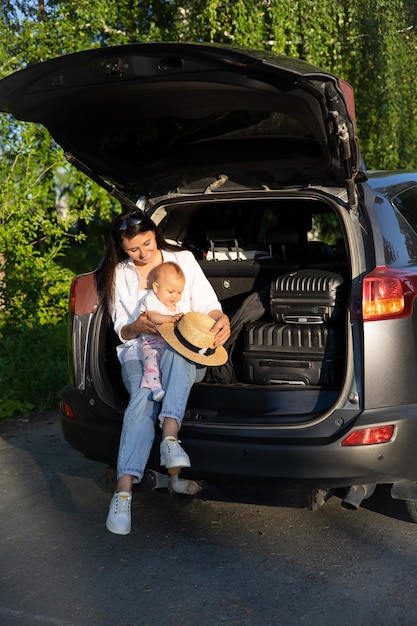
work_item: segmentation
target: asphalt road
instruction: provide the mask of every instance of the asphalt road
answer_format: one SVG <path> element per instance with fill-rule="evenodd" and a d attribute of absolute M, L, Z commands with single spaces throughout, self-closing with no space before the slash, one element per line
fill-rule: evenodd
<path fill-rule="evenodd" d="M 51 625 L 62 626 L 166 626 L 271 625 L 415 625 L 417 621 L 417 526 L 408 520 L 404 503 L 392 501 L 386 489 L 381 487 L 358 511 L 347 511 L 340 506 L 340 498 L 335 496 L 316 512 L 288 506 L 252 491 L 208 488 L 194 498 L 172 495 L 165 491 L 137 491 L 134 496 L 132 533 L 127 536 L 114 536 L 105 529 L 106 512 L 113 488 L 103 465 L 86 460 L 63 441 L 56 414 L 52 412 L 30 421 L 0 426 L 0 625 L 5 626 Z"/>

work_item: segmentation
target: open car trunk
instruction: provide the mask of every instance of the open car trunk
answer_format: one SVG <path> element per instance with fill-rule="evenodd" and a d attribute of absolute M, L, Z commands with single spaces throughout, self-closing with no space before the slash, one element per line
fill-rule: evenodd
<path fill-rule="evenodd" d="M 229 198 L 182 203 L 177 200 L 157 207 L 153 215 L 169 241 L 193 251 L 231 320 L 233 333 L 228 343 L 229 361 L 225 366 L 209 368 L 202 383 L 194 384 L 182 428 L 264 425 L 295 425 L 316 420 L 334 405 L 344 383 L 348 353 L 347 349 L 348 307 L 351 279 L 350 264 L 344 224 L 346 210 L 316 197 L 303 199 L 298 195 L 274 200 L 258 198 L 239 200 Z M 95 338 L 101 343 L 100 350 L 92 349 L 92 373 L 97 390 L 122 411 L 127 398 L 119 373 L 119 365 L 114 351 L 117 341 L 111 328 L 107 329 L 102 315 L 97 314 Z"/>
<path fill-rule="evenodd" d="M 349 362 L 347 328 L 352 259 L 348 257 L 349 219 L 356 215 L 359 201 L 356 185 L 367 178 L 357 142 L 353 90 L 345 81 L 302 61 L 266 52 L 192 43 L 152 43 L 100 48 L 63 56 L 29 67 L 0 81 L 0 110 L 11 113 L 16 119 L 41 123 L 63 149 L 68 160 L 126 205 L 134 208 L 137 197 L 169 241 L 194 252 L 230 318 L 239 315 L 242 322 L 231 347 L 228 370 L 209 371 L 204 382 L 193 387 L 182 432 L 204 425 L 226 425 L 246 427 L 250 422 L 258 424 L 312 422 L 331 409 L 340 394 Z M 100 309 L 87 320 L 92 342 L 88 354 L 74 348 L 82 390 L 91 385 L 107 407 L 117 408 L 120 418 L 127 400 L 115 354 L 115 338 Z M 287 297 L 296 302 L 303 294 L 309 297 L 302 312 L 289 310 L 290 320 L 279 309 L 284 284 Z M 321 289 L 325 302 L 330 292 L 335 296 L 334 315 L 315 310 L 314 294 Z"/>

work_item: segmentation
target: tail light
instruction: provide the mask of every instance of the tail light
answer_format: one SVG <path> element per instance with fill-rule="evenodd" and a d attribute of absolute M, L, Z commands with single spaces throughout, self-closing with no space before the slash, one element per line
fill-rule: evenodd
<path fill-rule="evenodd" d="M 76 288 L 78 280 L 77 276 L 73 279 L 71 284 L 69 297 L 68 308 L 70 313 L 74 313 L 75 311 L 76 297 Z"/>
<path fill-rule="evenodd" d="M 398 269 L 384 266 L 379 266 L 363 279 L 362 296 L 362 317 L 364 321 L 368 321 L 406 317 L 410 315 L 417 288 L 417 275 L 410 277 L 410 274 Z"/>
<path fill-rule="evenodd" d="M 97 276 L 96 272 L 88 272 L 90 273 L 80 275 L 73 278 L 70 290 L 68 307 L 70 313 L 79 315 L 87 313 L 95 313 L 99 303 Z"/>
<path fill-rule="evenodd" d="M 392 439 L 394 432 L 394 425 L 387 425 L 383 426 L 355 430 L 351 433 L 341 442 L 342 447 L 371 445 L 388 442 Z"/>

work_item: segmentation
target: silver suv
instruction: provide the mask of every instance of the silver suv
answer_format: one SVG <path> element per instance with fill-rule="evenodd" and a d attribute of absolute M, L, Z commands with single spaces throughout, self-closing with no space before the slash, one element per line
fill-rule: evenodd
<path fill-rule="evenodd" d="M 0 108 L 19 119 L 42 123 L 65 151 L 69 161 L 117 197 L 124 206 L 141 206 L 161 228 L 170 242 L 194 252 L 233 323 L 227 367 L 209 369 L 206 379 L 193 387 L 180 435 L 192 462 L 191 476 L 198 479 L 269 479 L 276 488 L 285 485 L 310 488 L 318 505 L 335 489 L 343 489 L 343 505 L 356 509 L 378 484 L 390 484 L 392 497 L 405 500 L 415 520 L 417 496 L 417 313 L 414 306 L 417 289 L 417 176 L 412 173 L 366 173 L 356 138 L 353 92 L 348 83 L 302 61 L 267 53 L 199 44 L 154 44 L 95 49 L 58 58 L 27 68 L 0 81 Z M 91 458 L 114 465 L 126 397 L 115 352 L 118 338 L 106 322 L 100 298 L 100 271 L 75 277 L 70 296 L 70 381 L 61 392 L 62 431 L 70 444 Z M 157 437 L 148 468 L 160 472 Z"/>

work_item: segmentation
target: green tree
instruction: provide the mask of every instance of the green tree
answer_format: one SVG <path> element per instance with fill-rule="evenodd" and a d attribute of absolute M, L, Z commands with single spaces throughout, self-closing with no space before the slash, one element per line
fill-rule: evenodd
<path fill-rule="evenodd" d="M 352 30 L 346 41 L 346 51 L 352 50 L 346 65 L 346 72 L 355 89 L 358 115 L 359 133 L 362 148 L 368 167 L 381 169 L 413 167 L 417 133 L 415 110 L 415 79 L 417 59 L 416 54 L 416 40 L 414 30 L 415 20 L 413 3 L 400 0 L 364 0 L 360 3 L 361 11 L 352 12 Z"/>

